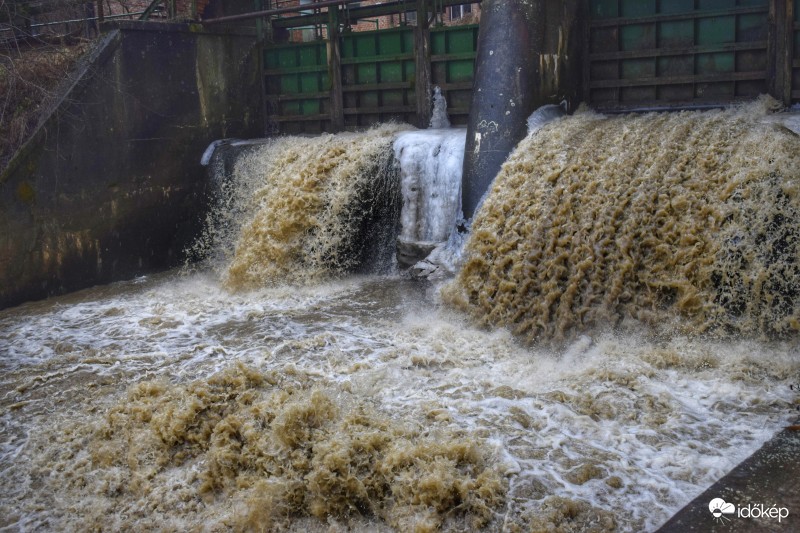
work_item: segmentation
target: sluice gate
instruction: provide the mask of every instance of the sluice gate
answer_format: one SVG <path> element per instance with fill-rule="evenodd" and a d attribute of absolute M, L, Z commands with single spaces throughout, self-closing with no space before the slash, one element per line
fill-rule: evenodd
<path fill-rule="evenodd" d="M 542 1 L 541 15 L 547 22 L 542 38 L 555 41 L 545 46 L 542 63 L 545 72 L 552 62 L 566 61 L 560 72 L 553 71 L 556 86 L 563 86 L 570 100 L 583 101 L 600 110 L 613 112 L 650 109 L 711 107 L 748 100 L 766 92 L 787 105 L 800 101 L 800 0 L 583 0 L 554 4 Z M 266 26 L 274 41 L 264 44 L 264 88 L 269 130 L 281 133 L 308 133 L 358 128 L 391 118 L 425 126 L 430 112 L 416 94 L 429 90 L 419 84 L 428 71 L 430 85 L 439 85 L 449 102 L 449 111 L 454 124 L 465 124 L 469 115 L 478 46 L 478 25 L 452 26 L 436 25 L 434 16 L 439 2 L 397 5 L 393 12 L 415 14 L 405 26 L 364 32 L 345 32 L 346 24 L 360 11 L 371 15 L 375 9 L 328 6 L 328 12 L 279 18 L 268 18 Z M 309 42 L 280 42 L 290 28 L 308 27 L 324 24 L 320 39 Z M 434 22 L 420 30 L 414 21 L 424 20 L 423 10 Z M 522 52 L 531 46 L 529 42 L 513 44 Z M 430 47 L 428 54 L 415 55 L 415 49 Z M 484 2 L 482 14 L 497 2 Z M 552 89 L 550 99 L 566 96 Z M 390 5 L 383 7 L 381 13 L 392 11 Z M 536 32 L 533 22 L 528 31 Z"/>

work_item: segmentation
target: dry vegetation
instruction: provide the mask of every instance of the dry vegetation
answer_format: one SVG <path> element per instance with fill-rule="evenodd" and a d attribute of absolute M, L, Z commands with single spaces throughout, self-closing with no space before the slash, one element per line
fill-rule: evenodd
<path fill-rule="evenodd" d="M 86 2 L 78 0 L 55 0 L 45 3 L 34 1 L 5 2 L 0 0 L 0 170 L 4 169 L 14 154 L 26 141 L 43 118 L 42 114 L 57 94 L 57 87 L 75 65 L 77 61 L 90 47 L 97 34 L 97 27 L 87 27 L 83 18 L 96 16 L 97 5 L 93 2 L 91 10 Z M 140 12 L 145 4 L 138 0 L 107 0 L 102 4 L 106 16 Z M 72 21 L 65 24 L 41 25 L 61 21 Z"/>
<path fill-rule="evenodd" d="M 15 152 L 28 138 L 40 120 L 42 112 L 60 82 L 64 79 L 77 60 L 89 48 L 89 42 L 81 40 L 71 44 L 31 46 L 0 50 L 0 168 L 4 168 L 8 163 Z"/>

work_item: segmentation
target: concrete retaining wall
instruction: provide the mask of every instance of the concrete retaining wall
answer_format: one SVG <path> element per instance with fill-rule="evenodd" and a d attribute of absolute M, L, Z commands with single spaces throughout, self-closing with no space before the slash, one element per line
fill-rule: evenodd
<path fill-rule="evenodd" d="M 182 250 L 197 235 L 205 214 L 206 172 L 198 161 L 210 141 L 225 137 L 255 137 L 263 134 L 264 122 L 257 48 L 254 36 L 211 33 L 189 25 L 126 22 L 114 25 L 74 74 L 52 112 L 0 177 L 0 308 L 174 266 L 182 260 Z"/>

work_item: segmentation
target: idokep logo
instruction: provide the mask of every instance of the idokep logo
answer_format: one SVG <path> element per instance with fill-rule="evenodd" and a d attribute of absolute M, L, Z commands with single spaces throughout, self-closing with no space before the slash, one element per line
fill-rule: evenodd
<path fill-rule="evenodd" d="M 741 506 L 737 509 L 734 504 L 726 502 L 721 498 L 713 498 L 709 504 L 709 510 L 714 517 L 714 520 L 720 523 L 726 523 L 731 521 L 733 517 L 746 519 L 750 518 L 759 519 L 777 519 L 778 523 L 789 516 L 789 510 L 785 507 L 778 507 L 777 505 L 767 506 L 760 504 L 749 504 L 745 506 Z"/>
<path fill-rule="evenodd" d="M 731 518 L 724 515 L 731 515 L 735 513 L 736 509 L 734 504 L 725 502 L 722 498 L 713 498 L 709 504 L 709 509 L 714 517 L 714 520 L 720 523 L 725 523 L 731 521 Z"/>

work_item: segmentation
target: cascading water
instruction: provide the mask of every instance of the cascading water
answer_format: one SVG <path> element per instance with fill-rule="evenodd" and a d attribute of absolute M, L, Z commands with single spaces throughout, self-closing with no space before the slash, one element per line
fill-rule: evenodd
<path fill-rule="evenodd" d="M 329 277 L 358 270 L 387 271 L 392 255 L 389 245 L 394 238 L 400 200 L 390 148 L 399 127 L 384 126 L 359 134 L 328 135 L 316 138 L 284 138 L 265 143 L 244 153 L 236 160 L 233 176 L 227 179 L 217 207 L 211 215 L 209 234 L 201 244 L 224 261 L 224 282 L 231 289 L 251 288 L 274 283 L 318 282 Z"/>
<path fill-rule="evenodd" d="M 451 124 L 447 112 L 447 103 L 445 98 L 441 91 L 440 87 L 436 86 L 434 89 L 433 104 L 432 114 L 429 126 L 430 129 L 443 129 L 450 128 Z"/>
<path fill-rule="evenodd" d="M 766 101 L 734 109 L 701 113 L 658 114 L 611 118 L 585 112 L 525 139 L 505 164 L 490 195 L 475 221 L 467 260 L 449 294 L 451 299 L 487 323 L 510 328 L 532 341 L 542 338 L 560 339 L 596 326 L 617 325 L 629 319 L 695 333 L 796 334 L 800 328 L 800 229 L 796 222 L 800 213 L 800 146 L 796 133 L 764 121 Z"/>
<path fill-rule="evenodd" d="M 586 112 L 548 125 L 528 136 L 509 159 L 473 224 L 462 271 L 444 294 L 484 325 L 506 326 L 486 330 L 440 302 L 426 284 L 396 275 L 345 275 L 352 270 L 368 270 L 394 252 L 395 240 L 440 245 L 459 236 L 457 161 L 464 131 L 418 132 L 385 127 L 362 134 L 283 139 L 249 147 L 231 178 L 221 181 L 220 206 L 202 243 L 215 270 L 171 272 L 0 311 L 0 528 L 35 530 L 208 529 L 318 531 L 344 530 L 649 531 L 757 448 L 788 420 L 795 398 L 788 385 L 800 372 L 794 332 L 798 139 L 757 106 L 728 111 L 606 118 Z M 760 331 L 748 337 L 686 337 L 686 332 L 711 328 L 721 333 Z M 526 346 L 508 331 L 513 328 L 531 341 L 563 339 L 555 351 L 545 341 Z M 377 198 L 388 198 L 376 212 L 358 213 Z M 773 331 L 789 340 L 757 338 Z M 659 336 L 647 323 L 663 322 Z M 668 321 L 678 330 L 662 335 Z M 375 226 L 392 226 L 387 237 Z"/>

